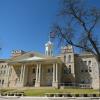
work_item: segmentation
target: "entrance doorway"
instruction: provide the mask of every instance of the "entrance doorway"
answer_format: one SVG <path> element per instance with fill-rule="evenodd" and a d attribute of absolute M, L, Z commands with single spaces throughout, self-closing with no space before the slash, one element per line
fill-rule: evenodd
<path fill-rule="evenodd" d="M 48 79 L 47 84 L 49 85 L 47 86 L 52 86 L 52 80 Z"/>
<path fill-rule="evenodd" d="M 33 84 L 31 85 L 35 86 L 35 80 L 37 79 L 33 79 L 33 83 L 32 81 Z"/>

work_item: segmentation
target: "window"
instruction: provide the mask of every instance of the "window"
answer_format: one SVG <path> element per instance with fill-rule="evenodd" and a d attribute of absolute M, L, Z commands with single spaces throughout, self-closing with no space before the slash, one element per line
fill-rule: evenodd
<path fill-rule="evenodd" d="M 3 74 L 7 73 L 6 72 L 5 69 Z"/>
<path fill-rule="evenodd" d="M 85 70 L 85 72 L 88 72 L 88 70 Z"/>
<path fill-rule="evenodd" d="M 84 72 L 82 69 L 81 72 Z"/>
<path fill-rule="evenodd" d="M 91 67 L 89 67 L 89 72 L 92 72 Z"/>
<path fill-rule="evenodd" d="M 65 65 L 64 70 L 64 74 L 66 75 L 71 74 L 71 66 L 70 64 L 68 69 Z"/>
<path fill-rule="evenodd" d="M 50 69 L 48 69 L 48 73 L 50 73 Z"/>
<path fill-rule="evenodd" d="M 11 76 L 12 71 L 12 67 L 11 69 L 10 67 L 9 76 Z"/>
<path fill-rule="evenodd" d="M 2 67 L 0 68 L 3 68 L 3 64 Z"/>
<path fill-rule="evenodd" d="M 87 61 L 84 61 L 84 64 L 87 65 Z"/>
<path fill-rule="evenodd" d="M 68 63 L 72 62 L 71 61 L 71 55 L 69 55 L 68 58 Z"/>
<path fill-rule="evenodd" d="M 67 75 L 68 73 L 67 67 L 65 65 L 64 70 L 64 74 Z"/>
<path fill-rule="evenodd" d="M 82 84 L 85 83 L 83 78 L 82 80 L 81 78 L 81 82 Z"/>
<path fill-rule="evenodd" d="M 35 73 L 36 72 L 35 68 L 33 68 L 32 73 Z"/>
<path fill-rule="evenodd" d="M 4 80 L 2 80 L 2 86 L 4 84 Z"/>
<path fill-rule="evenodd" d="M 89 61 L 88 63 L 89 67 L 91 65 L 91 61 Z"/>
<path fill-rule="evenodd" d="M 89 71 L 90 72 L 92 72 L 91 68 Z"/>
<path fill-rule="evenodd" d="M 5 67 L 6 69 L 6 64 Z"/>
<path fill-rule="evenodd" d="M 66 56 L 64 54 L 64 62 L 66 62 Z"/>
<path fill-rule="evenodd" d="M 69 75 L 71 72 L 71 65 L 69 65 Z"/>

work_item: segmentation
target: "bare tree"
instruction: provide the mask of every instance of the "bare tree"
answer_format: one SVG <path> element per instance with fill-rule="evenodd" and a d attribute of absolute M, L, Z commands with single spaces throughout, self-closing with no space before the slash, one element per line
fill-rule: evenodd
<path fill-rule="evenodd" d="M 95 55 L 98 61 L 100 62 L 100 50 L 99 45 L 100 47 L 100 42 L 98 37 L 100 33 L 95 33 L 95 31 L 98 27 L 100 20 L 100 11 L 99 7 L 98 10 L 96 7 L 88 6 L 85 5 L 84 1 L 80 0 L 61 0 L 62 4 L 63 4 L 59 15 L 64 17 L 61 19 L 63 19 L 65 23 L 61 22 L 58 23 L 60 24 L 54 24 L 53 26 L 53 30 L 52 28 L 53 33 L 56 33 L 52 36 L 51 34 L 51 39 L 52 37 L 55 38 L 59 38 L 61 42 L 63 40 L 67 46 L 68 43 L 69 44 L 73 45 L 74 46 L 82 49 L 86 51 L 90 52 Z"/>

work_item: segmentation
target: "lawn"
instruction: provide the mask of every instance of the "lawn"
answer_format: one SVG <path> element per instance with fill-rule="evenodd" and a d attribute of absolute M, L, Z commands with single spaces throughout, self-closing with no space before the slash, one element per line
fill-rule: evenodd
<path fill-rule="evenodd" d="M 92 93 L 97 94 L 98 94 L 98 91 L 97 90 L 89 89 L 58 89 L 50 88 L 52 89 L 48 88 L 50 89 L 27 89 L 22 91 L 24 92 L 26 96 L 44 96 L 46 92 L 47 93 L 75 93 L 78 94 L 76 93 L 81 94 L 94 94 Z M 19 91 L 20 91 L 20 90 L 19 89 Z"/>
<path fill-rule="evenodd" d="M 98 91 L 97 90 L 89 89 L 72 89 L 70 88 L 66 89 L 62 89 L 48 88 L 39 88 L 41 89 L 37 88 L 39 89 L 34 88 L 30 89 L 32 88 L 27 89 L 29 88 L 25 89 L 21 90 L 23 89 L 20 90 L 16 90 L 18 89 L 14 90 L 11 89 L 11 90 L 8 89 L 7 91 L 7 88 L 5 92 L 10 92 L 8 91 L 13 92 L 24 92 L 25 94 L 25 96 L 44 96 L 46 92 L 47 93 L 67 93 L 80 94 L 98 94 Z M 2 91 L 4 91 L 3 89 Z"/>

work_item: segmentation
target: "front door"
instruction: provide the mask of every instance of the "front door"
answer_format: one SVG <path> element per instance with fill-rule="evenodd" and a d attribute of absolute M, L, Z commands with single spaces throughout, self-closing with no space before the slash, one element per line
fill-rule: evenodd
<path fill-rule="evenodd" d="M 31 85 L 35 86 L 35 80 L 37 79 L 33 79 L 33 84 Z"/>
<path fill-rule="evenodd" d="M 48 84 L 47 82 L 48 86 L 52 86 L 52 80 L 48 79 Z"/>

